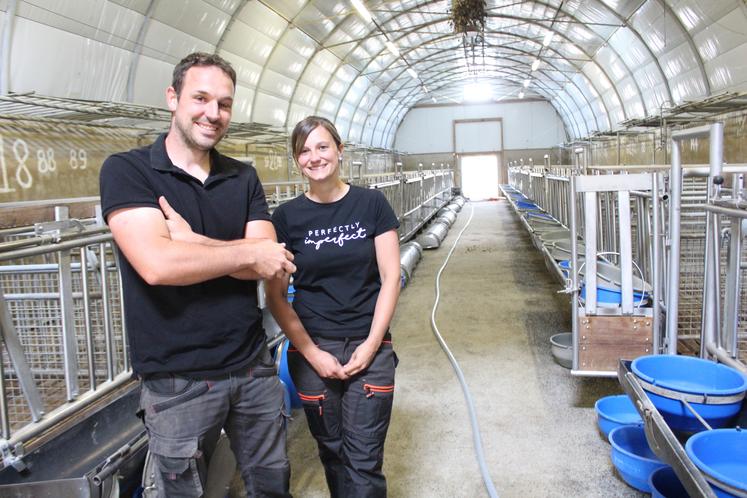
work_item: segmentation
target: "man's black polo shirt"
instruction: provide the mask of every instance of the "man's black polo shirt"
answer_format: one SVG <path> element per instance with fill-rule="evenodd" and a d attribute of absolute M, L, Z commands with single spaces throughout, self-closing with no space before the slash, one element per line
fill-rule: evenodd
<path fill-rule="evenodd" d="M 133 369 L 140 375 L 162 372 L 179 373 L 195 377 L 218 375 L 240 369 L 249 363 L 265 339 L 261 323 L 261 313 L 257 305 L 256 282 L 223 277 L 190 286 L 149 286 L 122 256 L 120 269 L 123 283 L 126 323 Z M 146 206 L 159 209 L 158 197 L 163 195 L 175 210 L 182 215 L 195 232 L 214 239 L 231 240 L 243 238 L 247 221 L 270 220 L 264 193 L 254 168 L 211 150 L 211 172 L 204 184 L 172 164 L 166 152 L 163 134 L 150 146 L 110 156 L 103 164 L 100 175 L 101 202 L 104 218 L 117 209 Z"/>

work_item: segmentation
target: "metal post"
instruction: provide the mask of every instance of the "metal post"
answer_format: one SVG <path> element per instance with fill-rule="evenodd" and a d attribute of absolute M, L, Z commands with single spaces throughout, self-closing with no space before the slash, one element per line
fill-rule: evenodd
<path fill-rule="evenodd" d="M 652 341 L 654 349 L 651 351 L 655 354 L 661 353 L 661 314 L 660 310 L 661 296 L 661 245 L 661 234 L 659 203 L 659 173 L 652 173 L 652 195 L 651 199 L 652 205 L 651 215 L 652 221 L 651 237 L 652 247 L 651 267 L 652 277 L 652 288 L 653 316 L 652 320 L 653 330 L 653 334 Z"/>
<path fill-rule="evenodd" d="M 84 324 L 87 354 L 89 378 L 89 390 L 94 391 L 97 386 L 97 381 L 95 373 L 95 368 L 94 345 L 91 322 L 90 297 L 90 292 L 88 280 L 88 268 L 89 264 L 88 255 L 88 248 L 84 246 L 80 248 L 80 271 L 82 295 L 84 319 Z"/>
<path fill-rule="evenodd" d="M 577 217 L 576 200 L 576 175 L 571 175 L 569 193 L 568 203 L 570 207 L 570 216 L 571 258 L 571 266 L 570 270 L 571 284 L 572 333 L 572 369 L 577 370 L 579 366 L 579 337 L 578 323 L 579 317 L 578 304 L 579 296 L 578 273 L 578 263 L 577 232 L 576 221 Z"/>
<path fill-rule="evenodd" d="M 74 306 L 72 290 L 71 249 L 58 250 L 59 269 L 58 275 L 62 332 L 62 343 L 65 379 L 68 402 L 73 400 L 79 395 L 78 368 L 77 355 L 78 354 L 75 325 Z M 68 206 L 55 206 L 55 221 L 68 220 Z"/>
<path fill-rule="evenodd" d="M 673 136 L 671 142 L 671 154 L 672 158 L 669 182 L 670 180 L 669 232 L 668 236 L 669 240 L 668 278 L 666 304 L 667 308 L 666 323 L 666 351 L 670 354 L 677 354 L 677 349 L 679 294 L 680 252 L 680 230 L 681 208 L 682 175 L 680 142 Z"/>
<path fill-rule="evenodd" d="M 717 336 L 720 320 L 720 310 L 719 306 L 720 296 L 720 279 L 719 230 L 719 214 L 708 211 L 706 219 L 705 281 L 704 286 L 703 315 L 700 355 L 705 358 L 708 354 L 708 344 L 715 344 L 720 346 Z M 710 172 L 708 180 L 708 195 L 707 200 L 709 204 L 719 196 L 720 185 L 715 182 L 716 178 L 721 178 L 723 158 L 723 123 L 713 123 L 709 131 L 709 154 Z"/>

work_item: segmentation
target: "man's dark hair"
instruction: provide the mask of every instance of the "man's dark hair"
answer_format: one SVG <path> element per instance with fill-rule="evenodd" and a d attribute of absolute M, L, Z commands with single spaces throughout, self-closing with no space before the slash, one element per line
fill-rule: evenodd
<path fill-rule="evenodd" d="M 172 83 L 171 85 L 179 98 L 183 84 L 186 72 L 192 67 L 198 67 L 215 66 L 222 70 L 232 81 L 235 89 L 236 83 L 236 73 L 232 66 L 224 59 L 216 54 L 210 54 L 202 52 L 194 52 L 183 58 L 175 67 L 173 71 Z"/>

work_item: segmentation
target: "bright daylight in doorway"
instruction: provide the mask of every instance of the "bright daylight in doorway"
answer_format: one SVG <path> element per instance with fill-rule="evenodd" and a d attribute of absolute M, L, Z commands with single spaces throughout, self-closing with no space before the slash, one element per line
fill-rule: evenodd
<path fill-rule="evenodd" d="M 498 164 L 497 155 L 475 155 L 463 156 L 461 159 L 461 176 L 462 192 L 464 196 L 474 201 L 479 200 L 494 199 L 498 197 Z"/>

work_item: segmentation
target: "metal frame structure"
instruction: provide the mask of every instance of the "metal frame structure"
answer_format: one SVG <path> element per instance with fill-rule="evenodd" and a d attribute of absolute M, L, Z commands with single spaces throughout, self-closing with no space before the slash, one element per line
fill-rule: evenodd
<path fill-rule="evenodd" d="M 640 173 L 627 175 L 573 175 L 570 181 L 570 233 L 579 234 L 579 223 L 583 215 L 583 239 L 585 244 L 584 263 L 586 267 L 584 274 L 585 297 L 583 306 L 577 305 L 581 298 L 579 244 L 578 237 L 571 237 L 571 273 L 573 360 L 572 374 L 590 376 L 616 376 L 616 370 L 606 371 L 583 369 L 580 360 L 581 338 L 579 328 L 579 319 L 593 316 L 640 317 L 649 318 L 652 332 L 650 354 L 659 353 L 660 343 L 660 315 L 658 305 L 660 292 L 660 247 L 658 243 L 660 230 L 659 209 L 659 181 L 657 173 Z M 651 258 L 646 273 L 640 270 L 640 277 L 644 284 L 642 291 L 645 295 L 645 275 L 652 275 L 651 294 L 653 308 L 635 307 L 633 287 L 633 251 L 631 223 L 631 196 L 633 192 L 650 192 L 651 209 L 646 209 L 639 216 L 651 216 L 651 223 L 639 223 L 635 234 L 638 241 L 648 239 L 648 244 L 651 248 Z M 597 273 L 598 257 L 611 251 L 597 251 L 600 233 L 617 241 L 616 250 L 612 251 L 617 257 L 620 269 L 621 304 L 619 308 L 606 308 L 598 306 L 597 295 L 598 278 Z M 600 196 L 605 196 L 607 202 L 600 203 Z M 579 201 L 577 194 L 581 194 L 583 201 Z M 610 203 L 610 193 L 615 196 Z M 651 233 L 646 232 L 650 225 Z"/>

